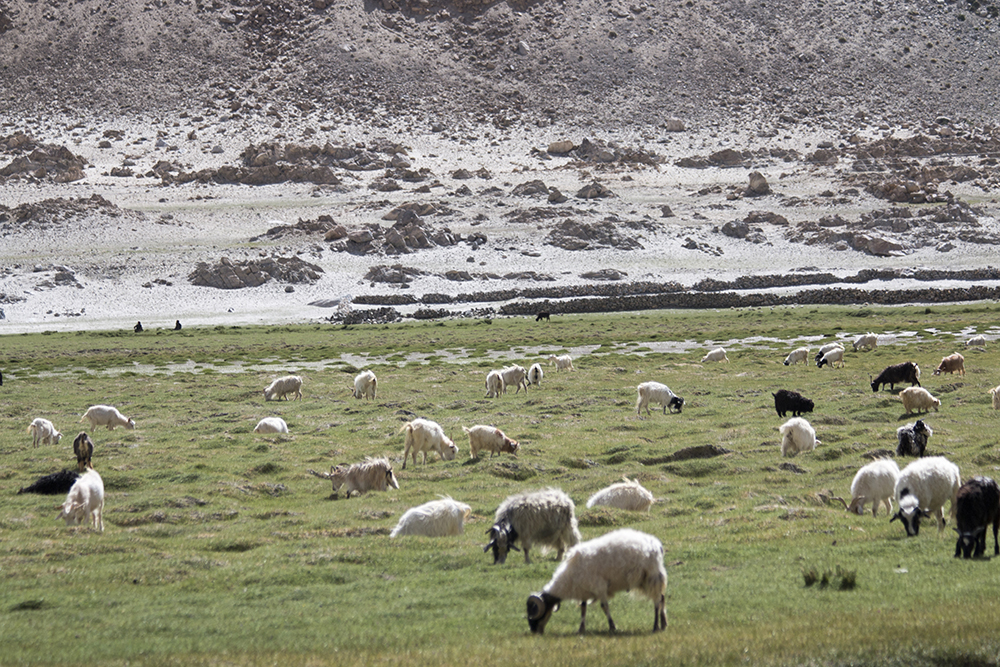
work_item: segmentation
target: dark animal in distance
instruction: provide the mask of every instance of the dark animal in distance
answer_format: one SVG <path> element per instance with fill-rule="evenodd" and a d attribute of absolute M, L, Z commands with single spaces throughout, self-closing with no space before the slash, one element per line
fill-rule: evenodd
<path fill-rule="evenodd" d="M 896 452 L 897 456 L 909 456 L 922 457 L 925 451 L 928 438 L 934 433 L 922 420 L 918 420 L 914 423 L 908 424 L 897 429 L 897 436 L 898 442 Z"/>
<path fill-rule="evenodd" d="M 29 493 L 48 495 L 60 495 L 68 493 L 79 476 L 78 473 L 64 469 L 62 471 L 41 477 L 29 486 L 23 487 L 17 492 L 18 494 Z"/>
<path fill-rule="evenodd" d="M 141 321 L 136 321 L 138 322 L 134 325 L 133 329 L 135 333 L 139 333 L 143 331 L 144 330 L 142 324 L 141 326 Z"/>
<path fill-rule="evenodd" d="M 545 321 L 550 321 L 550 313 L 548 312 L 539 312 L 536 317 L 536 321 L 547 320 Z"/>
<path fill-rule="evenodd" d="M 86 432 L 80 432 L 74 441 L 74 452 L 77 457 L 78 470 L 82 472 L 92 467 L 91 460 L 94 449 L 94 444 Z"/>
<path fill-rule="evenodd" d="M 998 541 L 998 530 L 1000 530 L 1000 488 L 994 480 L 988 477 L 975 476 L 969 480 L 959 488 L 956 498 L 956 530 L 958 537 L 954 556 L 967 558 L 983 556 L 986 548 L 986 530 L 992 522 L 995 546 L 994 555 L 1000 555 L 1000 541 Z"/>
<path fill-rule="evenodd" d="M 793 416 L 798 416 L 803 413 L 808 412 L 812 412 L 814 408 L 814 402 L 810 399 L 803 397 L 800 393 L 793 391 L 782 389 L 773 394 L 775 403 L 775 408 L 778 416 L 785 417 L 787 412 L 791 411 Z"/>
<path fill-rule="evenodd" d="M 176 320 L 174 330 L 181 330 L 182 328 L 182 326 L 179 320 Z"/>
<path fill-rule="evenodd" d="M 873 393 L 877 393 L 886 383 L 890 386 L 890 390 L 894 390 L 894 385 L 898 383 L 908 382 L 913 386 L 921 386 L 919 381 L 920 373 L 919 365 L 911 361 L 910 361 L 886 367 L 877 377 L 871 378 L 871 386 Z"/>

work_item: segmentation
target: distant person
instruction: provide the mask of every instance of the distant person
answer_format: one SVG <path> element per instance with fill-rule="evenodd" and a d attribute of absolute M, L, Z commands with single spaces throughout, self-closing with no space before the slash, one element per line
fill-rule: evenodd
<path fill-rule="evenodd" d="M 135 333 L 139 333 L 143 332 L 143 327 L 141 323 L 141 321 L 137 321 L 136 325 L 133 328 Z"/>
<path fill-rule="evenodd" d="M 176 320 L 174 330 L 181 330 L 182 328 L 182 326 L 179 320 Z"/>

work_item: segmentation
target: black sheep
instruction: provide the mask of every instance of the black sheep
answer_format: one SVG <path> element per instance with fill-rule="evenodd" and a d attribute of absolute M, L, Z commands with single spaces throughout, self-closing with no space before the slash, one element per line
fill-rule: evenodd
<path fill-rule="evenodd" d="M 992 522 L 995 546 L 994 555 L 1000 555 L 1000 541 L 998 541 L 998 530 L 1000 530 L 1000 488 L 994 480 L 988 477 L 975 476 L 960 487 L 956 497 L 956 518 L 958 537 L 954 556 L 967 558 L 983 556 L 986 548 L 986 529 Z"/>
<path fill-rule="evenodd" d="M 798 416 L 803 413 L 813 411 L 814 405 L 813 401 L 804 397 L 797 392 L 782 389 L 772 395 L 774 396 L 775 408 L 778 416 L 785 417 L 787 412 L 791 411 L 793 416 Z"/>
<path fill-rule="evenodd" d="M 871 378 L 871 386 L 873 393 L 877 393 L 886 384 L 890 385 L 890 390 L 894 390 L 894 385 L 898 383 L 908 382 L 913 386 L 921 386 L 919 381 L 920 373 L 919 365 L 911 361 L 909 361 L 886 367 L 876 378 Z"/>
<path fill-rule="evenodd" d="M 536 321 L 547 320 L 545 321 L 550 321 L 550 313 L 548 312 L 539 312 L 536 317 Z"/>
<path fill-rule="evenodd" d="M 934 433 L 922 420 L 918 420 L 914 423 L 908 424 L 897 429 L 897 436 L 898 442 L 896 452 L 897 456 L 908 456 L 923 457 L 925 451 L 928 438 Z"/>
<path fill-rule="evenodd" d="M 30 493 L 49 495 L 60 495 L 68 493 L 79 476 L 78 473 L 64 469 L 62 471 L 41 477 L 29 486 L 21 488 L 17 494 Z"/>

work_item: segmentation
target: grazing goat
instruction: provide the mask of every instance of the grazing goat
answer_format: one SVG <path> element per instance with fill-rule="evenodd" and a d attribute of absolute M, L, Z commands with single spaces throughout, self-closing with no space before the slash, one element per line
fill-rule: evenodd
<path fill-rule="evenodd" d="M 43 418 L 35 418 L 28 427 L 27 433 L 32 435 L 33 441 L 33 447 L 37 447 L 39 443 L 44 444 L 58 444 L 62 437 L 62 433 L 56 430 L 52 422 Z"/>
<path fill-rule="evenodd" d="M 835 347 L 824 354 L 817 362 L 817 367 L 822 368 L 825 364 L 835 368 L 838 366 L 843 367 L 847 364 L 844 360 L 844 349 L 840 347 Z"/>
<path fill-rule="evenodd" d="M 650 416 L 649 403 L 660 404 L 663 408 L 663 415 L 669 409 L 671 413 L 675 412 L 680 413 L 684 403 L 684 399 L 674 394 L 670 388 L 659 382 L 648 381 L 637 385 L 638 396 L 636 406 L 637 414 L 640 418 L 643 407 Z"/>
<path fill-rule="evenodd" d="M 892 498 L 895 492 L 895 485 L 900 473 L 898 465 L 893 459 L 878 459 L 861 467 L 854 477 L 850 488 L 852 499 L 850 505 L 844 504 L 847 511 L 860 515 L 864 514 L 864 507 L 868 502 L 872 502 L 872 516 L 877 517 L 878 507 L 882 504 L 886 505 L 887 514 L 892 515 Z M 836 498 L 843 503 L 843 498 Z"/>
<path fill-rule="evenodd" d="M 484 552 L 493 549 L 494 564 L 504 564 L 510 549 L 518 550 L 514 543 L 519 541 L 523 549 L 526 564 L 531 564 L 529 552 L 533 544 L 557 548 L 557 560 L 561 560 L 566 549 L 577 544 L 581 538 L 578 528 L 573 501 L 561 490 L 549 488 L 538 491 L 520 493 L 507 497 L 496 510 L 494 524 L 487 532 L 491 540 L 484 548 Z"/>
<path fill-rule="evenodd" d="M 986 340 L 984 336 L 980 334 L 969 339 L 965 342 L 966 347 L 975 347 L 986 348 Z"/>
<path fill-rule="evenodd" d="M 405 432 L 405 445 L 402 468 L 406 469 L 407 457 L 411 450 L 414 466 L 417 462 L 417 453 L 423 453 L 422 463 L 426 465 L 427 453 L 431 451 L 437 452 L 443 460 L 454 460 L 459 448 L 445 434 L 441 426 L 435 422 L 425 419 L 417 418 L 403 425 L 399 432 Z"/>
<path fill-rule="evenodd" d="M 464 432 L 468 435 L 470 444 L 470 458 L 478 458 L 479 451 L 490 451 L 492 459 L 496 453 L 509 453 L 517 458 L 519 450 L 519 443 L 511 439 L 496 427 L 484 425 L 477 425 L 471 428 L 462 427 Z"/>
<path fill-rule="evenodd" d="M 877 346 L 878 340 L 878 336 L 874 333 L 869 332 L 858 337 L 853 341 L 853 348 L 855 352 L 862 349 L 874 350 Z"/>
<path fill-rule="evenodd" d="M 118 409 L 112 406 L 102 405 L 94 405 L 89 408 L 81 418 L 80 422 L 89 421 L 91 425 L 91 430 L 95 429 L 99 426 L 106 426 L 108 430 L 112 430 L 117 426 L 122 426 L 129 430 L 135 430 L 135 423 L 133 419 L 125 417 Z"/>
<path fill-rule="evenodd" d="M 77 472 L 65 470 L 41 477 L 30 485 L 19 489 L 18 494 L 31 493 L 45 495 L 56 495 L 68 493 L 79 476 Z"/>
<path fill-rule="evenodd" d="M 92 467 L 92 457 L 95 446 L 93 440 L 84 432 L 80 432 L 74 441 L 74 452 L 77 458 L 77 467 L 79 472 L 83 472 Z"/>
<path fill-rule="evenodd" d="M 928 439 L 934 432 L 921 419 L 914 422 L 897 428 L 897 438 L 898 442 L 896 450 L 896 456 L 908 456 L 923 457 Z"/>
<path fill-rule="evenodd" d="M 655 501 L 653 494 L 646 489 L 637 480 L 630 480 L 623 476 L 623 482 L 618 482 L 596 492 L 588 499 L 587 507 L 606 506 L 632 511 L 644 511 L 648 512 Z"/>
<path fill-rule="evenodd" d="M 815 431 L 808 421 L 800 417 L 794 417 L 778 428 L 782 437 L 781 450 L 782 457 L 792 457 L 801 452 L 813 451 L 819 445 L 823 443 L 815 438 Z"/>
<path fill-rule="evenodd" d="M 701 363 L 710 362 L 721 362 L 730 363 L 724 348 L 719 347 L 710 351 L 701 359 Z"/>
<path fill-rule="evenodd" d="M 873 378 L 870 374 L 870 383 L 873 393 L 877 393 L 884 385 L 889 385 L 891 391 L 894 391 L 894 385 L 898 383 L 908 382 L 913 386 L 921 386 L 919 381 L 920 375 L 920 369 L 918 365 L 911 361 L 887 366 L 878 376 Z"/>
<path fill-rule="evenodd" d="M 289 431 L 286 423 L 281 417 L 265 417 L 260 420 L 254 429 L 254 433 L 264 434 L 279 433 L 288 433 Z"/>
<path fill-rule="evenodd" d="M 956 497 L 956 530 L 958 537 L 954 556 L 967 558 L 984 556 L 986 546 L 986 530 L 992 523 L 995 545 L 994 555 L 1000 555 L 1000 541 L 998 541 L 998 530 L 1000 530 L 1000 488 L 992 478 L 979 476 L 975 476 L 960 487 Z"/>
<path fill-rule="evenodd" d="M 449 497 L 443 497 L 438 500 L 431 501 L 410 509 L 403 514 L 390 534 L 390 538 L 402 536 L 413 536 L 442 537 L 459 535 L 464 532 L 464 522 L 469 516 L 472 508 L 467 504 L 456 501 Z"/>
<path fill-rule="evenodd" d="M 992 396 L 992 405 L 993 409 L 1000 409 L 1000 386 L 991 389 L 988 393 Z"/>
<path fill-rule="evenodd" d="M 794 365 L 798 363 L 806 364 L 808 361 L 809 351 L 809 347 L 801 347 L 792 351 L 785 359 L 783 363 L 786 366 Z"/>
<path fill-rule="evenodd" d="M 775 408 L 778 416 L 785 417 L 788 411 L 792 411 L 792 416 L 796 417 L 805 412 L 812 412 L 814 408 L 814 402 L 810 399 L 803 397 L 800 393 L 789 390 L 781 389 L 777 393 L 773 393 Z"/>
<path fill-rule="evenodd" d="M 65 520 L 67 526 L 85 523 L 102 532 L 104 531 L 103 512 L 105 494 L 103 482 L 100 475 L 92 468 L 88 468 L 75 482 L 68 493 L 66 499 L 62 505 L 55 506 L 61 511 L 56 518 Z"/>
<path fill-rule="evenodd" d="M 953 374 L 957 372 L 961 375 L 965 376 L 964 361 L 964 357 L 958 353 L 954 353 L 948 356 L 943 357 L 938 367 L 933 373 L 933 375 L 939 375 L 943 373 Z"/>
<path fill-rule="evenodd" d="M 388 459 L 384 457 L 378 458 L 366 457 L 364 461 L 350 465 L 339 465 L 331 468 L 330 473 L 320 473 L 308 468 L 308 473 L 320 478 L 331 480 L 334 494 L 339 497 L 340 491 L 344 491 L 345 497 L 350 498 L 352 494 L 363 494 L 370 490 L 385 491 L 389 488 L 399 489 L 399 485 Z"/>
<path fill-rule="evenodd" d="M 557 370 L 567 370 L 574 371 L 575 369 L 570 355 L 567 354 L 558 356 L 554 355 L 550 355 L 547 360 L 553 363 Z"/>
<path fill-rule="evenodd" d="M 544 373 L 542 367 L 539 363 L 534 363 L 528 370 L 528 383 L 535 385 L 540 386 Z"/>
<path fill-rule="evenodd" d="M 300 376 L 291 375 L 275 379 L 264 391 L 264 395 L 265 401 L 278 400 L 285 398 L 287 394 L 295 394 L 295 399 L 302 399 L 301 389 L 303 381 Z"/>
<path fill-rule="evenodd" d="M 357 375 L 354 379 L 352 391 L 354 398 L 359 399 L 368 399 L 375 400 L 377 389 L 377 378 L 373 371 L 369 370 L 365 370 Z"/>
<path fill-rule="evenodd" d="M 562 600 L 579 600 L 581 612 L 580 634 L 584 634 L 587 603 L 596 599 L 607 617 L 610 632 L 616 632 L 616 626 L 609 611 L 609 599 L 619 592 L 636 590 L 654 602 L 654 619 L 653 632 L 664 630 L 667 624 L 665 598 L 667 574 L 663 561 L 663 547 L 658 538 L 627 527 L 579 544 L 571 549 L 541 592 L 532 594 L 527 601 L 527 616 L 531 633 L 542 634 L 553 612 L 558 609 Z"/>
<path fill-rule="evenodd" d="M 536 322 L 541 320 L 550 321 L 550 313 L 548 312 L 539 312 L 536 316 Z"/>
<path fill-rule="evenodd" d="M 503 393 L 505 389 L 503 377 L 499 370 L 491 370 L 486 377 L 485 385 L 487 390 L 486 398 L 494 398 L 498 397 Z"/>
<path fill-rule="evenodd" d="M 515 393 L 518 393 L 522 387 L 527 391 L 528 387 L 527 374 L 527 370 L 518 365 L 515 365 L 503 368 L 500 372 L 502 376 L 504 385 L 503 393 L 506 393 L 508 386 L 517 386 Z"/>
<path fill-rule="evenodd" d="M 906 415 L 910 414 L 915 410 L 918 412 L 929 412 L 932 407 L 937 412 L 940 406 L 940 400 L 934 397 L 923 387 L 910 387 L 903 390 L 898 394 L 903 404 Z"/>
<path fill-rule="evenodd" d="M 945 524 L 943 509 L 945 502 L 951 500 L 951 514 L 956 512 L 956 496 L 961 485 L 959 468 L 955 464 L 940 456 L 917 459 L 904 468 L 896 482 L 894 493 L 898 509 L 889 522 L 900 520 L 903 524 L 909 537 L 919 535 L 920 518 L 930 518 L 933 512 L 937 519 L 939 534 L 944 530 Z"/>
<path fill-rule="evenodd" d="M 839 342 L 832 342 L 824 345 L 820 347 L 814 359 L 817 363 L 821 360 L 825 354 L 834 349 L 838 348 L 843 350 L 844 346 Z"/>

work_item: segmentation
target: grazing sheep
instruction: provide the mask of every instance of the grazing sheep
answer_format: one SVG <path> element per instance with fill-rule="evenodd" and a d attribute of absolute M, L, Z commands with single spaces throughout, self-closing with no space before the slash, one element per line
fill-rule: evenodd
<path fill-rule="evenodd" d="M 303 381 L 300 376 L 291 375 L 275 379 L 264 391 L 264 395 L 265 401 L 278 400 L 284 398 L 287 400 L 286 395 L 294 393 L 296 398 L 292 400 L 303 398 L 302 397 L 301 389 Z"/>
<path fill-rule="evenodd" d="M 919 535 L 920 518 L 929 518 L 933 512 L 937 519 L 939 534 L 944 530 L 945 524 L 943 509 L 945 502 L 951 500 L 951 514 L 956 512 L 956 496 L 961 485 L 959 468 L 955 464 L 940 456 L 917 459 L 904 468 L 896 482 L 894 493 L 898 510 L 890 521 L 901 520 L 909 537 Z"/>
<path fill-rule="evenodd" d="M 723 362 L 730 363 L 725 350 L 721 346 L 710 351 L 702 358 L 701 363 L 710 362 Z"/>
<path fill-rule="evenodd" d="M 785 359 L 783 363 L 785 366 L 794 365 L 800 362 L 804 364 L 808 363 L 809 347 L 801 347 L 792 351 Z"/>
<path fill-rule="evenodd" d="M 843 350 L 844 346 L 839 342 L 832 342 L 823 345 L 819 349 L 814 359 L 817 363 L 821 360 L 825 354 L 834 349 L 838 348 Z"/>
<path fill-rule="evenodd" d="M 792 457 L 801 452 L 813 451 L 819 445 L 823 443 L 815 438 L 815 431 L 808 421 L 800 417 L 794 417 L 778 428 L 782 437 L 781 450 L 782 457 Z"/>
<path fill-rule="evenodd" d="M 92 467 L 92 457 L 95 446 L 91 438 L 84 432 L 80 432 L 74 440 L 74 452 L 77 458 L 77 463 L 78 471 L 82 473 L 87 469 Z"/>
<path fill-rule="evenodd" d="M 593 494 L 587 502 L 587 507 L 606 506 L 632 511 L 649 511 L 651 506 L 655 501 L 654 496 L 636 480 L 630 480 L 625 476 L 622 481 L 611 485 Z"/>
<path fill-rule="evenodd" d="M 500 372 L 502 376 L 504 385 L 503 393 L 506 393 L 508 386 L 517 386 L 515 393 L 518 393 L 523 386 L 526 392 L 528 387 L 527 374 L 527 370 L 517 364 L 503 368 Z"/>
<path fill-rule="evenodd" d="M 782 389 L 773 394 L 777 416 L 785 417 L 788 410 L 792 412 L 794 418 L 805 412 L 812 412 L 814 408 L 814 402 L 810 399 L 803 397 L 800 393 L 789 390 Z"/>
<path fill-rule="evenodd" d="M 535 385 L 540 386 L 544 373 L 542 367 L 539 363 L 532 364 L 528 371 L 528 383 Z"/>
<path fill-rule="evenodd" d="M 598 601 L 608 620 L 610 633 L 617 630 L 609 609 L 609 599 L 619 592 L 636 590 L 654 602 L 654 632 L 664 630 L 666 625 L 665 593 L 667 585 L 667 573 L 663 563 L 663 546 L 656 537 L 629 528 L 622 528 L 577 545 L 571 549 L 541 592 L 532 594 L 527 601 L 527 616 L 531 632 L 542 634 L 553 612 L 559 608 L 561 600 L 580 600 L 581 620 L 578 632 L 584 634 L 587 603 L 592 600 Z"/>
<path fill-rule="evenodd" d="M 887 366 L 878 376 L 873 378 L 870 376 L 870 383 L 873 393 L 877 393 L 884 385 L 888 384 L 892 392 L 894 389 L 894 385 L 898 383 L 908 382 L 913 386 L 921 386 L 919 380 L 921 372 L 919 366 L 911 361 Z"/>
<path fill-rule="evenodd" d="M 860 515 L 864 513 L 864 507 L 868 502 L 872 502 L 872 516 L 877 518 L 877 511 L 881 503 L 885 504 L 888 516 L 892 514 L 892 498 L 895 492 L 895 485 L 900 473 L 898 465 L 893 459 L 878 459 L 861 467 L 853 479 L 851 486 L 852 502 L 844 505 L 849 512 Z"/>
<path fill-rule="evenodd" d="M 680 414 L 684 403 L 684 399 L 676 395 L 664 384 L 657 382 L 650 381 L 642 383 L 637 386 L 638 395 L 636 407 L 637 414 L 641 419 L 641 412 L 644 407 L 648 415 L 652 414 L 649 409 L 649 403 L 660 404 L 663 408 L 663 414 L 666 414 L 668 407 L 672 414 L 675 410 Z"/>
<path fill-rule="evenodd" d="M 511 439 L 495 426 L 477 425 L 471 428 L 462 427 L 464 432 L 468 435 L 470 444 L 470 458 L 478 458 L 479 451 L 490 451 L 492 459 L 496 453 L 509 453 L 517 457 L 519 450 L 519 443 Z"/>
<path fill-rule="evenodd" d="M 896 450 L 896 456 L 908 456 L 923 457 L 925 451 L 928 438 L 934 433 L 922 420 L 918 420 L 914 423 L 907 424 L 897 429 L 897 438 L 898 442 Z"/>
<path fill-rule="evenodd" d="M 56 518 L 65 520 L 67 526 L 85 523 L 102 532 L 104 531 L 103 512 L 105 494 L 103 482 L 100 475 L 92 468 L 88 468 L 76 481 L 68 493 L 66 499 L 62 505 L 56 506 L 60 511 Z"/>
<path fill-rule="evenodd" d="M 112 406 L 102 405 L 94 405 L 89 408 L 81 418 L 80 422 L 89 421 L 91 425 L 91 430 L 95 429 L 99 426 L 106 426 L 108 430 L 112 430 L 117 426 L 122 426 L 129 430 L 135 430 L 135 422 L 130 418 L 125 417 L 118 409 Z"/>
<path fill-rule="evenodd" d="M 858 337 L 853 341 L 853 348 L 855 352 L 862 349 L 874 350 L 877 346 L 878 340 L 878 336 L 874 333 L 869 332 Z"/>
<path fill-rule="evenodd" d="M 410 535 L 432 537 L 442 537 L 459 535 L 464 532 L 464 522 L 469 516 L 472 508 L 467 504 L 456 501 L 449 497 L 443 497 L 438 500 L 431 501 L 410 509 L 403 514 L 390 534 L 391 538 Z"/>
<path fill-rule="evenodd" d="M 354 379 L 352 391 L 354 398 L 359 399 L 368 399 L 375 400 L 377 389 L 377 378 L 373 371 L 369 370 L 365 370 L 357 375 Z"/>
<path fill-rule="evenodd" d="M 980 334 L 969 339 L 965 342 L 966 347 L 974 347 L 986 348 L 986 340 L 984 336 Z"/>
<path fill-rule="evenodd" d="M 308 473 L 320 478 L 331 480 L 334 493 L 339 496 L 341 490 L 345 492 L 345 497 L 350 498 L 353 493 L 360 495 L 372 490 L 385 491 L 389 488 L 399 489 L 399 485 L 388 459 L 384 457 L 378 458 L 366 457 L 364 461 L 350 465 L 339 465 L 331 468 L 330 473 L 321 473 L 308 469 Z"/>
<path fill-rule="evenodd" d="M 254 429 L 254 433 L 264 434 L 279 433 L 288 433 L 288 427 L 285 421 L 279 417 L 265 417 L 260 420 Z"/>
<path fill-rule="evenodd" d="M 503 393 L 505 388 L 503 378 L 501 372 L 498 370 L 492 370 L 487 374 L 485 384 L 487 391 L 486 398 L 494 398 L 498 397 Z"/>
<path fill-rule="evenodd" d="M 995 546 L 994 555 L 1000 555 L 1000 541 L 998 541 L 998 530 L 1000 530 L 1000 488 L 992 478 L 977 476 L 969 480 L 959 488 L 956 498 L 956 530 L 958 537 L 954 556 L 967 558 L 984 556 L 986 546 L 986 529 L 992 523 Z"/>
<path fill-rule="evenodd" d="M 991 389 L 988 393 L 992 396 L 992 405 L 993 409 L 1000 409 L 1000 386 Z"/>
<path fill-rule="evenodd" d="M 925 389 L 921 387 L 910 387 L 903 390 L 898 394 L 902 401 L 906 415 L 911 414 L 914 410 L 918 411 L 929 412 L 931 408 L 939 412 L 940 400 L 934 397 Z"/>
<path fill-rule="evenodd" d="M 826 365 L 836 368 L 838 364 L 843 368 L 846 364 L 844 357 L 844 349 L 839 347 L 835 347 L 824 354 L 817 362 L 817 367 L 821 368 Z"/>
<path fill-rule="evenodd" d="M 58 444 L 62 437 L 62 433 L 56 430 L 52 422 L 43 418 L 35 418 L 28 427 L 27 433 L 32 435 L 33 439 L 33 447 L 37 447 L 39 443 L 44 444 Z"/>
<path fill-rule="evenodd" d="M 943 373 L 953 374 L 957 372 L 961 375 L 965 376 L 964 361 L 964 357 L 958 353 L 954 353 L 948 356 L 943 357 L 938 367 L 933 373 L 933 375 L 939 375 Z"/>
<path fill-rule="evenodd" d="M 548 312 L 539 312 L 536 316 L 536 322 L 541 320 L 550 321 L 550 313 Z"/>
<path fill-rule="evenodd" d="M 454 460 L 459 448 L 445 434 L 441 426 L 435 422 L 425 419 L 417 418 L 403 425 L 399 432 L 405 432 L 405 447 L 403 456 L 404 460 L 402 468 L 405 469 L 408 455 L 412 450 L 413 462 L 416 466 L 418 452 L 423 454 L 422 461 L 425 465 L 428 451 L 437 452 L 443 460 Z"/>
<path fill-rule="evenodd" d="M 566 549 L 578 543 L 581 538 L 577 525 L 574 502 L 565 493 L 558 489 L 548 488 L 539 491 L 523 492 L 507 497 L 499 506 L 495 514 L 495 523 L 487 532 L 491 540 L 484 548 L 484 552 L 493 549 L 494 564 L 504 564 L 510 549 L 518 550 L 514 543 L 519 541 L 523 549 L 526 564 L 530 564 L 530 548 L 535 544 L 557 548 L 557 560 L 561 560 Z"/>
<path fill-rule="evenodd" d="M 554 355 L 550 355 L 547 360 L 553 363 L 557 370 L 575 370 L 571 356 L 567 354 L 558 356 Z"/>
<path fill-rule="evenodd" d="M 16 494 L 31 493 L 45 495 L 56 495 L 68 493 L 80 475 L 76 472 L 64 469 L 64 470 L 41 477 L 27 487 L 21 487 Z"/>

